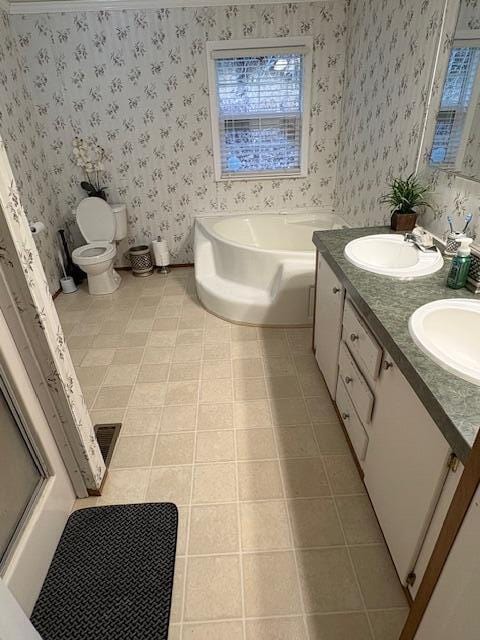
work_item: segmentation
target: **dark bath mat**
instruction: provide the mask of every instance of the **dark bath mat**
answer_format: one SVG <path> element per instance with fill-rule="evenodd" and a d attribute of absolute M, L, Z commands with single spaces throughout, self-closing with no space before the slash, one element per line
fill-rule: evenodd
<path fill-rule="evenodd" d="M 174 571 L 178 518 L 176 505 L 168 503 L 151 503 L 87 508 L 74 512 L 67 522 L 30 620 L 44 640 L 167 640 Z"/>

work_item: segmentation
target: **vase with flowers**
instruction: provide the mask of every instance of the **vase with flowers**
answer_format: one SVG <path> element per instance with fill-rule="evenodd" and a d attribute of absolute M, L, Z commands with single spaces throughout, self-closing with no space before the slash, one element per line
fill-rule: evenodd
<path fill-rule="evenodd" d="M 104 168 L 105 150 L 101 147 L 76 136 L 73 141 L 73 152 L 76 164 L 84 170 L 87 179 L 80 183 L 81 188 L 85 190 L 89 197 L 98 197 L 106 200 L 105 186 L 102 186 L 102 175 Z"/>

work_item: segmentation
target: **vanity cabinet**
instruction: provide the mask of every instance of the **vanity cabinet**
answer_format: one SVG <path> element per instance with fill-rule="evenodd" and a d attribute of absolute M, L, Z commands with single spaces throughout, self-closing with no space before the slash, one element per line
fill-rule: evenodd
<path fill-rule="evenodd" d="M 317 253 L 317 269 L 314 330 L 314 349 L 316 360 L 323 375 L 328 389 L 332 397 L 335 397 L 338 372 L 338 356 L 341 333 L 345 290 L 331 269 L 321 255 Z"/>
<path fill-rule="evenodd" d="M 408 576 L 414 567 L 448 472 L 450 448 L 437 426 L 403 375 L 386 353 L 383 367 L 375 389 L 375 409 L 369 430 L 369 443 L 364 464 L 364 481 L 402 583 L 406 584 Z"/>

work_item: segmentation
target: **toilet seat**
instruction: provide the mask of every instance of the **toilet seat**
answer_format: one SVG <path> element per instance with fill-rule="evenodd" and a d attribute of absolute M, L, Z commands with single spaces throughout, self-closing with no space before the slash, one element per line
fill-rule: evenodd
<path fill-rule="evenodd" d="M 84 265 L 95 264 L 113 259 L 116 253 L 116 247 L 111 242 L 105 241 L 95 241 L 97 242 L 92 242 L 75 249 L 72 253 L 72 260 L 80 266 Z"/>

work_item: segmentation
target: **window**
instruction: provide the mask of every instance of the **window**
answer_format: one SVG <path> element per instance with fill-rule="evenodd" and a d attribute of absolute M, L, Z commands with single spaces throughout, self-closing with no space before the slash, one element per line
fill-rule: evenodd
<path fill-rule="evenodd" d="M 479 73 L 480 61 L 480 46 L 456 46 L 461 43 L 454 43 L 450 56 L 449 62 L 442 95 L 441 103 L 436 122 L 430 159 L 432 164 L 448 168 L 459 169 L 462 163 L 463 151 L 470 127 L 468 120 L 473 115 L 474 103 L 473 94 L 475 85 L 475 81 Z"/>
<path fill-rule="evenodd" d="M 279 177 L 305 176 L 307 172 L 307 154 L 309 125 L 312 39 L 307 37 L 278 39 L 208 42 L 207 47 L 215 174 L 216 180 L 240 178 Z"/>

